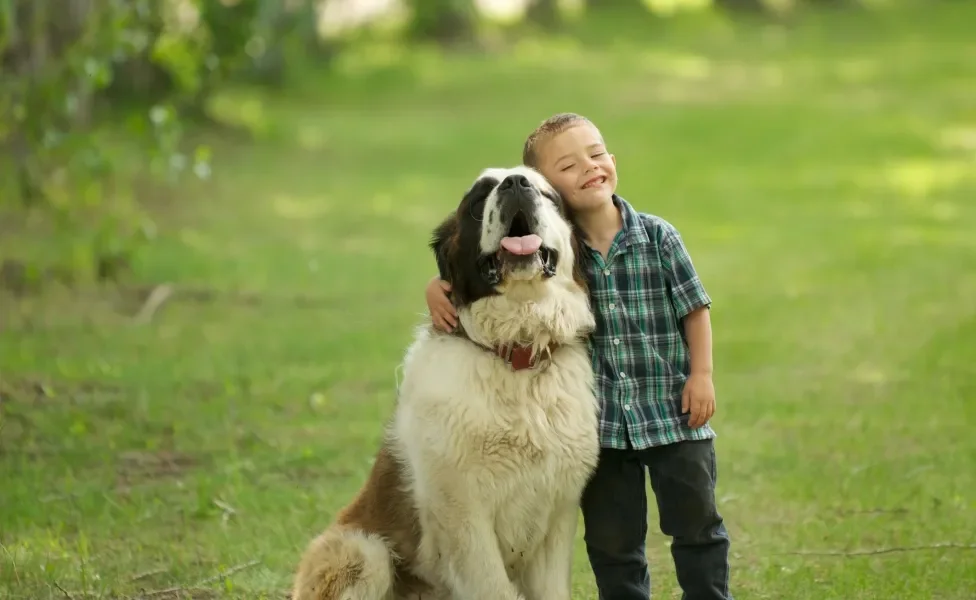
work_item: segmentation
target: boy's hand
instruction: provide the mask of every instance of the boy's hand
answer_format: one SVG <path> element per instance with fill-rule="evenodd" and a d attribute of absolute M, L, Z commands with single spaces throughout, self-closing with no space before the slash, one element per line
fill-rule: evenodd
<path fill-rule="evenodd" d="M 446 332 L 451 332 L 456 327 L 457 321 L 457 315 L 454 307 L 447 295 L 451 288 L 450 283 L 441 280 L 437 277 L 433 277 L 426 288 L 426 300 L 432 319 L 434 326 Z"/>
<path fill-rule="evenodd" d="M 711 376 L 706 373 L 692 373 L 686 382 L 682 396 L 682 414 L 690 412 L 689 427 L 698 428 L 706 424 L 715 412 L 715 392 Z"/>

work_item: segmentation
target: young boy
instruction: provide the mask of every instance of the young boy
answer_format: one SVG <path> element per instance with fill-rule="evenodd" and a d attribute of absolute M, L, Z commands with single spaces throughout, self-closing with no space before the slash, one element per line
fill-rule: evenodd
<path fill-rule="evenodd" d="M 583 257 L 598 327 L 592 336 L 591 349 L 597 395 L 601 402 L 600 437 L 602 450 L 598 467 L 583 495 L 584 538 L 601 600 L 648 600 L 651 583 L 646 559 L 647 507 L 645 472 L 647 468 L 659 510 L 661 531 L 673 539 L 671 551 L 684 600 L 730 600 L 728 555 L 730 542 L 715 501 L 716 463 L 713 441 L 715 434 L 707 423 L 715 412 L 709 312 L 710 302 L 677 229 L 661 218 L 637 211 L 615 192 L 617 184 L 616 157 L 609 153 L 600 132 L 587 118 L 574 114 L 558 114 L 544 121 L 525 141 L 522 162 L 540 171 L 562 195 L 585 242 Z M 435 325 L 448 331 L 456 327 L 456 314 L 445 292 L 450 286 L 434 277 L 425 294 Z"/>

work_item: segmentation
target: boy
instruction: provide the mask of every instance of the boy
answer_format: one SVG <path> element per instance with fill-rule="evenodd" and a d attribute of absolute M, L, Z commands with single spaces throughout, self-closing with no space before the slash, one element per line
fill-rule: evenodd
<path fill-rule="evenodd" d="M 523 163 L 540 171 L 561 194 L 585 243 L 583 255 L 597 324 L 591 345 L 596 391 L 601 403 L 600 433 L 601 454 L 598 466 L 583 495 L 584 538 L 601 600 L 648 600 L 651 585 L 644 548 L 647 529 L 647 504 L 644 469 L 648 470 L 659 510 L 661 531 L 673 539 L 671 551 L 684 600 L 730 600 L 728 555 L 730 542 L 714 497 L 716 471 L 712 429 L 707 425 L 715 410 L 709 312 L 710 302 L 677 230 L 661 218 L 637 212 L 617 194 L 616 158 L 608 152 L 601 133 L 587 118 L 574 114 L 558 114 L 544 121 L 524 142 Z M 445 292 L 450 286 L 434 277 L 425 294 L 435 325 L 449 331 L 456 325 L 456 315 Z"/>

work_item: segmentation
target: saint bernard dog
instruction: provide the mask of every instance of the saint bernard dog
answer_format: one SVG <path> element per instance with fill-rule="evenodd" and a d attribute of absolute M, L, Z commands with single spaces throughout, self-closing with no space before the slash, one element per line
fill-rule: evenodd
<path fill-rule="evenodd" d="M 571 567 L 580 495 L 598 461 L 597 408 L 585 339 L 595 325 L 577 258 L 580 248 L 561 198 L 538 172 L 522 166 L 509 169 L 487 169 L 478 177 L 453 213 L 435 229 L 431 244 L 442 278 L 450 281 L 460 326 L 447 334 L 425 323 L 406 353 L 397 404 L 368 479 L 355 497 L 304 551 L 294 581 L 292 600 L 570 600 Z"/>

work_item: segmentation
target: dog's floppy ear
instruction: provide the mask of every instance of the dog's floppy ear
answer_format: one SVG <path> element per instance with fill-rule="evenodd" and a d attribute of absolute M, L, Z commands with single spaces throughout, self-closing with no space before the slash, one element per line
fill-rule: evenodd
<path fill-rule="evenodd" d="M 585 291 L 589 292 L 589 287 L 586 272 L 585 261 L 591 260 L 587 247 L 584 242 L 581 230 L 578 225 L 575 213 L 569 205 L 564 202 L 558 192 L 553 192 L 570 223 L 571 227 L 571 245 L 574 256 L 573 273 L 573 277 L 576 283 Z"/>
<path fill-rule="evenodd" d="M 440 278 L 454 285 L 453 277 L 456 266 L 456 255 L 458 244 L 459 226 L 456 214 L 450 214 L 434 231 L 430 243 L 430 247 L 434 254 Z"/>
<path fill-rule="evenodd" d="M 577 226 L 573 223 L 572 230 L 571 244 L 574 256 L 573 275 L 574 280 L 584 291 L 589 292 L 589 287 L 585 268 L 584 261 L 591 260 L 587 248 L 582 240 L 581 234 Z"/>

